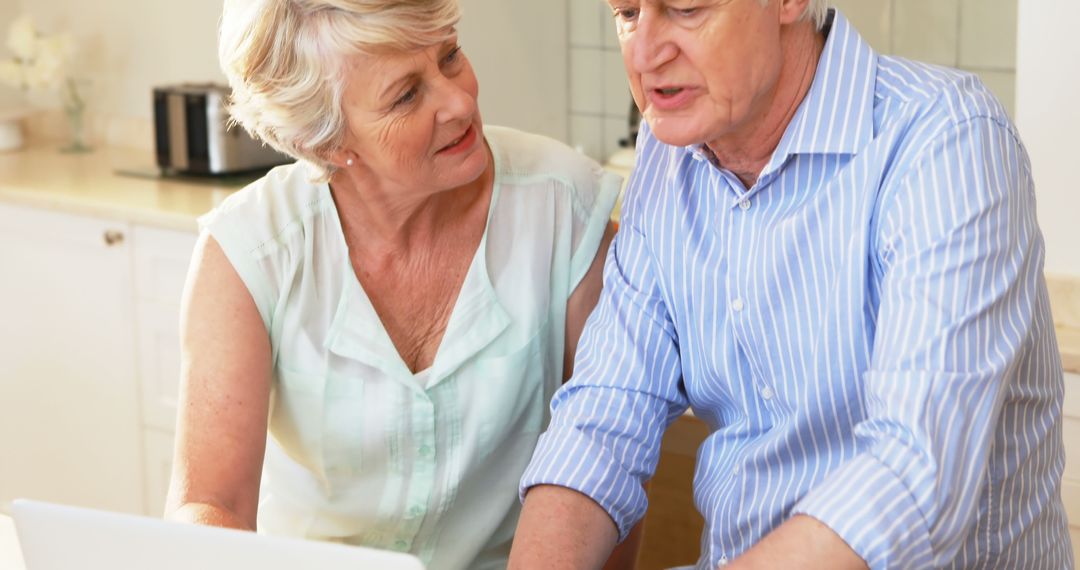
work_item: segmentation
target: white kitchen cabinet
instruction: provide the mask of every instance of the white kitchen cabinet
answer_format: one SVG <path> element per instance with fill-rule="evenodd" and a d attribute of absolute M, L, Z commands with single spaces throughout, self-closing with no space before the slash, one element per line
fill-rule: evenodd
<path fill-rule="evenodd" d="M 164 507 L 171 476 L 172 464 L 172 457 L 174 446 L 174 431 L 164 431 L 151 428 L 144 431 L 144 454 L 145 496 L 146 512 L 148 516 L 161 517 L 164 513 Z"/>
<path fill-rule="evenodd" d="M 182 291 L 192 251 L 197 237 L 194 232 L 184 232 L 137 226 L 134 230 L 134 252 L 138 340 L 139 374 L 143 402 L 142 417 L 146 427 L 168 432 L 173 431 L 175 424 L 180 364 L 179 341 L 179 314 Z"/>
<path fill-rule="evenodd" d="M 145 502 L 147 515 L 158 516 L 162 514 L 170 479 L 180 373 L 179 320 L 181 298 L 187 270 L 197 237 L 196 233 L 135 226 L 134 231 L 134 248 L 136 325 L 138 340 L 139 383 L 141 388 L 144 449 Z"/>
<path fill-rule="evenodd" d="M 165 230 L 115 221 L 0 204 L 0 353 L 0 504 L 22 497 L 156 516 L 161 516 L 171 467 L 180 361 L 178 327 L 180 298 L 196 232 Z"/>
<path fill-rule="evenodd" d="M 139 392 L 136 373 L 130 226 L 125 223 L 0 204 L 0 432 L 0 503 L 23 497 L 129 512 L 144 512 Z"/>

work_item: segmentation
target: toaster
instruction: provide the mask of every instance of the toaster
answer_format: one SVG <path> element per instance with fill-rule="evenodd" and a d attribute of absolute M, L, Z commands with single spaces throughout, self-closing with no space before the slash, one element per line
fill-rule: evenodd
<path fill-rule="evenodd" d="M 266 169 L 273 166 L 294 162 L 294 159 L 254 139 L 241 127 L 231 124 L 224 104 L 230 91 L 227 86 L 214 84 L 184 84 L 153 88 L 153 108 L 156 162 L 165 174 L 222 175 Z"/>

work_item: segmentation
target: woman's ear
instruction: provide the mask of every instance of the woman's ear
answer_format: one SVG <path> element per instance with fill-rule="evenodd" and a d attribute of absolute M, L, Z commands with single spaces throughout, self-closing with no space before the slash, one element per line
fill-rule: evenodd
<path fill-rule="evenodd" d="M 338 149 L 338 150 L 331 152 L 328 158 L 329 162 L 339 169 L 347 169 L 357 164 L 358 160 L 358 155 L 353 151 L 345 149 Z"/>

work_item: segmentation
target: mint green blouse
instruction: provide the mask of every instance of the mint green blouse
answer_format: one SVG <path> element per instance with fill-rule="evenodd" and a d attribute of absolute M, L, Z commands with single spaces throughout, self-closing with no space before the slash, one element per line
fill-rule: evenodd
<path fill-rule="evenodd" d="M 251 293 L 270 337 L 273 359 L 273 391 L 258 518 L 259 532 L 362 545 L 416 554 L 433 570 L 504 568 L 520 509 L 516 487 L 548 418 L 548 401 L 561 382 L 567 300 L 593 261 L 619 189 L 619 179 L 557 141 L 489 125 L 484 133 L 494 156 L 494 186 L 486 230 L 466 276 L 433 363 L 419 383 L 401 359 L 353 271 L 337 212 L 327 184 L 312 184 L 303 164 L 277 168 L 199 220 L 202 228 L 215 238 Z"/>

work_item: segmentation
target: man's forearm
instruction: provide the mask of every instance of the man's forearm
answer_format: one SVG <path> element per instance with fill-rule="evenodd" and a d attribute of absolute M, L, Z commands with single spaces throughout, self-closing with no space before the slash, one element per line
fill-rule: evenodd
<path fill-rule="evenodd" d="M 604 509 L 585 495 L 563 487 L 542 485 L 531 488 L 527 493 L 510 555 L 508 570 L 580 570 L 601 568 L 616 545 L 618 536 L 615 525 Z"/>
<path fill-rule="evenodd" d="M 797 515 L 778 527 L 757 544 L 732 563 L 728 569 L 747 570 L 785 568 L 844 570 L 862 570 L 867 568 L 866 563 L 831 529 L 816 519 L 803 515 Z"/>

